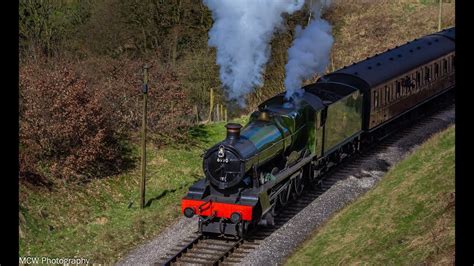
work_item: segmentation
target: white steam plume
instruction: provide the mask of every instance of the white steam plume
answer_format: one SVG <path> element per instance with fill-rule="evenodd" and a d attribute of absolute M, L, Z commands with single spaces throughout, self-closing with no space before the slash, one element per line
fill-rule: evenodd
<path fill-rule="evenodd" d="M 266 64 L 270 57 L 270 42 L 276 29 L 281 28 L 283 19 L 281 14 L 286 13 L 290 14 L 302 8 L 304 4 L 304 0 L 203 0 L 204 3 L 212 12 L 214 23 L 209 33 L 208 45 L 217 49 L 217 63 L 220 67 L 220 79 L 231 100 L 237 100 L 240 105 L 244 105 L 245 101 L 243 96 L 250 92 L 255 88 L 263 85 L 262 75 L 264 72 Z"/>
<path fill-rule="evenodd" d="M 311 21 L 307 27 L 303 29 L 299 24 L 296 28 L 296 36 L 288 52 L 288 62 L 285 67 L 286 75 L 284 83 L 286 91 L 285 98 L 288 100 L 292 98 L 295 99 L 301 96 L 305 92 L 301 88 L 303 80 L 309 78 L 316 73 L 320 74 L 323 73 L 329 63 L 331 49 L 334 42 L 331 31 L 331 27 L 328 22 L 324 20 L 320 17 L 323 8 L 328 7 L 330 3 L 326 0 L 316 0 L 311 3 L 312 16 Z"/>

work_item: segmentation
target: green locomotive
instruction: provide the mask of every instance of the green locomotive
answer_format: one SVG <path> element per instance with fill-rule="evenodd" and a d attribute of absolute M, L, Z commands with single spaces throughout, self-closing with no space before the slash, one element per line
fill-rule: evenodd
<path fill-rule="evenodd" d="M 283 93 L 263 102 L 251 116 L 247 125 L 227 124 L 227 138 L 211 148 L 204 154 L 203 165 L 205 177 L 194 184 L 182 201 L 182 211 L 186 217 L 199 216 L 199 230 L 204 233 L 210 233 L 241 236 L 252 226 L 259 224 L 272 224 L 276 209 L 285 207 L 292 195 L 301 195 L 305 182 L 317 184 L 324 172 L 359 149 L 362 140 L 370 138 L 375 130 L 380 129 L 403 114 L 455 87 L 454 48 L 454 27 L 435 34 L 429 35 L 324 76 L 315 83 L 304 87 L 304 92 L 297 102 L 286 101 Z"/>

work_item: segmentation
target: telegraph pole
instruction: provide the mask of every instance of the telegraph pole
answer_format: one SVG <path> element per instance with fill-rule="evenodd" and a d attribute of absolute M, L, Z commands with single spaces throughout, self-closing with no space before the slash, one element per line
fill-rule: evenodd
<path fill-rule="evenodd" d="M 140 199 L 140 207 L 142 210 L 145 206 L 145 194 L 146 172 L 146 137 L 147 107 L 147 103 L 148 81 L 148 69 L 150 68 L 146 63 L 143 68 L 144 72 L 143 89 L 143 101 L 142 124 L 142 138 L 141 143 L 142 149 L 141 170 Z"/>

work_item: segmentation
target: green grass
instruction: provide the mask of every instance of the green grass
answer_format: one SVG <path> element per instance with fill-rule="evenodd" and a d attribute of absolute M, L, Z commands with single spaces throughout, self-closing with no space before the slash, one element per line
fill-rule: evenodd
<path fill-rule="evenodd" d="M 420 0 L 419 2 L 424 5 L 430 5 L 439 4 L 439 0 Z"/>
<path fill-rule="evenodd" d="M 139 207 L 139 182 L 140 178 L 139 161 L 135 169 L 121 175 L 104 179 L 94 180 L 86 184 L 64 184 L 64 188 L 57 185 L 53 191 L 20 186 L 20 232 L 20 256 L 79 257 L 89 258 L 94 263 L 108 263 L 115 262 L 133 248 L 156 235 L 180 215 L 180 200 L 185 194 L 189 186 L 202 177 L 201 158 L 203 151 L 224 138 L 225 134 L 224 122 L 194 127 L 191 132 L 198 141 L 194 146 L 181 146 L 156 149 L 150 142 L 147 147 L 147 181 L 146 200 L 149 206 L 141 211 Z M 137 145 L 132 145 L 133 154 L 139 159 L 139 149 Z M 242 118 L 236 121 L 244 124 L 247 118 Z"/>
<path fill-rule="evenodd" d="M 332 265 L 363 264 L 388 265 L 441 264 L 454 264 L 454 190 L 455 132 L 453 126 L 443 132 L 436 135 L 426 142 L 420 148 L 389 171 L 386 176 L 376 187 L 338 213 L 321 228 L 308 240 L 286 261 L 286 265 Z"/>

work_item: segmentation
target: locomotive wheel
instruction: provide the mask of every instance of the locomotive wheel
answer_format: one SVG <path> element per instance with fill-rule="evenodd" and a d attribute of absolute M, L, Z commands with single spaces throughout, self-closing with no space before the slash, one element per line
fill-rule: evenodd
<path fill-rule="evenodd" d="M 290 187 L 291 184 L 279 194 L 278 199 L 279 197 L 279 202 L 282 207 L 286 206 L 286 203 L 287 205 L 289 199 L 289 195 L 291 191 Z"/>
<path fill-rule="evenodd" d="M 303 191 L 304 187 L 304 183 L 303 172 L 299 172 L 301 173 L 295 178 L 294 183 L 294 191 L 296 196 L 300 196 Z"/>
<path fill-rule="evenodd" d="M 276 203 L 275 201 L 275 204 L 272 205 L 270 212 L 273 216 L 276 216 L 277 214 L 277 210 L 276 206 L 278 203 L 278 198 Z"/>
<path fill-rule="evenodd" d="M 278 167 L 274 167 L 271 172 L 272 175 L 276 175 L 279 171 L 279 168 Z"/>

